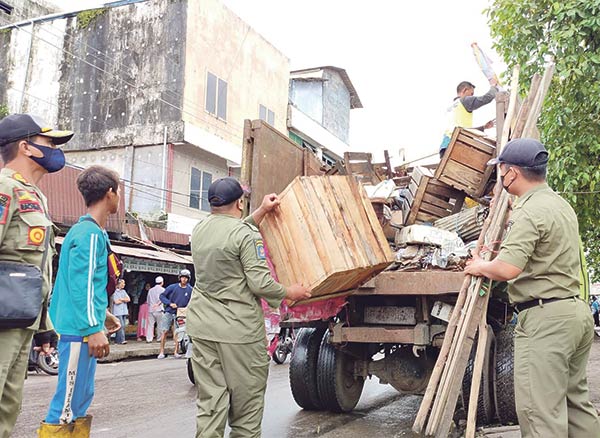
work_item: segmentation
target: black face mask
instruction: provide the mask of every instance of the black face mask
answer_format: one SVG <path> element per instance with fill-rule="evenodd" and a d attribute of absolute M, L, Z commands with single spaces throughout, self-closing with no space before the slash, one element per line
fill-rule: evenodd
<path fill-rule="evenodd" d="M 505 185 L 504 180 L 505 178 L 508 174 L 511 171 L 512 167 L 508 169 L 508 170 L 504 175 L 500 175 L 501 183 L 503 188 L 507 191 L 508 191 L 509 187 L 514 183 L 514 179 L 507 185 Z"/>

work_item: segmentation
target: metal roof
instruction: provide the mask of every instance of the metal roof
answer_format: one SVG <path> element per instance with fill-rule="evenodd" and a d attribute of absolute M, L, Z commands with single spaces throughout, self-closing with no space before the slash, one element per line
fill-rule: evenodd
<path fill-rule="evenodd" d="M 291 71 L 291 79 L 297 79 L 292 76 L 308 73 L 316 72 L 327 69 L 332 70 L 336 72 L 341 76 L 344 83 L 346 87 L 350 93 L 350 99 L 351 109 L 359 108 L 363 108 L 363 107 L 357 92 L 350 79 L 345 69 L 333 66 L 321 66 L 312 68 Z"/>
<path fill-rule="evenodd" d="M 111 242 L 111 249 L 117 254 L 121 256 L 128 256 L 138 258 L 168 262 L 183 264 L 193 264 L 192 256 L 180 255 L 166 249 L 159 251 L 151 247 L 142 248 L 140 247 L 133 247 L 121 245 L 117 243 Z M 57 236 L 56 239 L 56 244 L 62 245 L 65 237 Z"/>

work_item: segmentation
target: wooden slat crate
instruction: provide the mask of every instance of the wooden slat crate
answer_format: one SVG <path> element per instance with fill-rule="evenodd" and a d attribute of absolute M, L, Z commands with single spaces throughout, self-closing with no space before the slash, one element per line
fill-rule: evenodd
<path fill-rule="evenodd" d="M 455 188 L 463 191 L 472 197 L 477 198 L 483 196 L 487 185 L 495 166 L 487 166 L 487 162 L 495 156 L 496 143 L 493 139 L 486 137 L 482 132 L 456 127 L 449 145 L 435 173 L 435 178 Z"/>
<path fill-rule="evenodd" d="M 265 217 L 261 223 L 260 228 L 280 282 L 286 285 L 300 283 L 311 289 L 313 297 L 327 295 L 356 288 L 387 267 L 393 260 L 393 255 L 369 199 L 363 189 L 352 176 L 315 176 L 311 177 L 298 177 L 280 194 L 281 206 Z"/>
<path fill-rule="evenodd" d="M 415 167 L 411 176 L 411 181 L 409 185 L 409 201 L 411 208 L 406 220 L 405 225 L 409 225 L 423 223 L 431 223 L 440 218 L 459 212 L 464 201 L 465 194 L 459 190 L 453 188 L 446 184 L 435 179 L 431 170 L 424 167 Z"/>

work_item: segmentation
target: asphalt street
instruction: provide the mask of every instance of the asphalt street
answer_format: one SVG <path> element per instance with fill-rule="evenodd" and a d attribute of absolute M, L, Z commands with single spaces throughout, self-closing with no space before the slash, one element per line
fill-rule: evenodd
<path fill-rule="evenodd" d="M 195 430 L 195 389 L 187 377 L 185 360 L 168 358 L 163 360 L 151 359 L 103 364 L 99 364 L 96 380 L 96 396 L 89 411 L 94 417 L 92 437 L 100 438 L 142 437 L 147 438 L 180 437 L 193 437 Z M 413 436 L 409 433 L 411 420 L 421 398 L 412 396 L 400 396 L 391 386 L 379 384 L 375 378 L 367 382 L 361 399 L 356 409 L 351 414 L 334 414 L 327 412 L 310 412 L 300 409 L 293 400 L 288 381 L 288 362 L 282 365 L 271 364 L 263 425 L 263 437 L 331 437 L 336 436 L 364 438 L 367 429 L 370 438 Z M 44 416 L 50 399 L 54 392 L 56 377 L 40 374 L 30 373 L 25 385 L 23 408 L 14 432 L 13 438 L 30 438 L 35 436 L 35 430 Z"/>

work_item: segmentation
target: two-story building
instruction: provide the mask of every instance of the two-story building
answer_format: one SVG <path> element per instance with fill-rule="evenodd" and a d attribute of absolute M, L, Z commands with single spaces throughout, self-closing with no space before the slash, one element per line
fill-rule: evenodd
<path fill-rule="evenodd" d="M 10 112 L 29 112 L 41 115 L 51 123 L 75 130 L 76 136 L 65 148 L 68 161 L 76 166 L 105 165 L 118 171 L 125 182 L 125 207 L 145 218 L 166 220 L 168 230 L 189 233 L 194 224 L 208 212 L 207 188 L 214 179 L 239 173 L 244 118 L 262 118 L 279 130 L 286 131 L 290 60 L 218 0 L 128 0 L 115 2 L 99 9 L 66 12 L 0 26 L 0 102 L 6 102 Z"/>
<path fill-rule="evenodd" d="M 289 135 L 297 143 L 312 150 L 325 163 L 331 165 L 340 160 L 349 149 L 350 111 L 357 108 L 362 108 L 362 103 L 346 71 L 340 68 L 331 66 L 323 66 L 314 68 L 292 71 L 290 75 L 288 122 Z"/>

